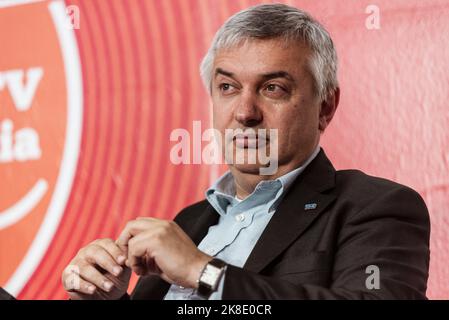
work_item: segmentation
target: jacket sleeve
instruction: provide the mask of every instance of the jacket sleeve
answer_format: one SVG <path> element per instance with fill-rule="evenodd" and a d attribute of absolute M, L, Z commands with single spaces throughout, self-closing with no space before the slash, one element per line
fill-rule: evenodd
<path fill-rule="evenodd" d="M 429 262 L 429 247 L 430 225 L 428 212 L 423 200 L 416 192 L 408 188 L 401 186 L 384 193 L 356 213 L 349 216 L 342 223 L 336 244 L 330 287 L 305 284 L 297 285 L 279 278 L 265 276 L 234 266 L 227 266 L 223 295 L 224 300 L 241 299 L 398 299 L 425 299 Z M 375 283 L 376 271 L 367 272 L 367 266 L 374 266 L 372 270 L 377 268 L 379 283 Z"/>

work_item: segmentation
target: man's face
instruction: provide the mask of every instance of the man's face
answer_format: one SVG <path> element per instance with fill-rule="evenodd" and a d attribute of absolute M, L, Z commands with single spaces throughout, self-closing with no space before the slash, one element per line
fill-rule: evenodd
<path fill-rule="evenodd" d="M 284 42 L 273 40 L 251 40 L 242 45 L 229 49 L 220 50 L 214 59 L 212 85 L 213 119 L 214 127 L 225 137 L 225 129 L 257 129 L 278 129 L 278 166 L 282 174 L 298 166 L 307 159 L 317 144 L 320 136 L 319 125 L 320 102 L 315 89 L 313 78 L 308 68 L 308 60 L 312 52 L 306 46 L 297 43 L 286 46 Z M 223 148 L 231 148 L 234 152 L 238 149 L 248 150 L 254 148 L 253 143 L 258 142 L 269 152 L 269 146 L 265 147 L 262 139 L 243 135 L 224 141 Z M 230 164 L 231 170 L 237 170 L 244 173 L 258 174 L 260 163 L 252 164 Z"/>

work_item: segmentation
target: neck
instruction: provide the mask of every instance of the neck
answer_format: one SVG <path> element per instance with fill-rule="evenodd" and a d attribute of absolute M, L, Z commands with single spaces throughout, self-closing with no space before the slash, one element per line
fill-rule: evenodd
<path fill-rule="evenodd" d="M 278 169 L 274 175 L 260 175 L 258 170 L 252 171 L 254 170 L 248 171 L 240 170 L 233 166 L 229 167 L 234 179 L 236 193 L 236 196 L 240 199 L 244 199 L 252 193 L 256 187 L 261 181 L 268 180 L 274 180 L 303 165 L 309 158 L 315 150 L 315 147 L 307 156 L 298 161 L 291 161 L 283 165 L 279 165 Z"/>
<path fill-rule="evenodd" d="M 298 164 L 294 165 L 290 165 L 278 168 L 276 174 L 272 175 L 261 175 L 257 172 L 248 172 L 242 171 L 234 167 L 231 167 L 230 170 L 234 178 L 235 188 L 236 192 L 236 196 L 240 199 L 244 199 L 252 193 L 256 187 L 261 181 L 268 180 L 274 180 L 278 178 L 299 167 L 302 164 Z"/>

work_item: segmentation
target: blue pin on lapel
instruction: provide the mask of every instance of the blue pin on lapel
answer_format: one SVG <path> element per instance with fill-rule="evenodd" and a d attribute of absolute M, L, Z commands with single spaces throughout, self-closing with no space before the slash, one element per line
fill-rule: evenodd
<path fill-rule="evenodd" d="M 304 209 L 304 210 L 308 211 L 306 210 L 313 210 L 317 208 L 317 203 L 307 203 L 309 204 L 305 204 Z"/>

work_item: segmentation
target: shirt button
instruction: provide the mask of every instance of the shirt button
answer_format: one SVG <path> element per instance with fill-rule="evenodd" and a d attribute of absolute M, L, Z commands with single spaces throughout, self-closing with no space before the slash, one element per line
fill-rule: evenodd
<path fill-rule="evenodd" d="M 244 214 L 239 214 L 235 216 L 236 221 L 240 222 L 244 221 L 245 217 Z"/>

